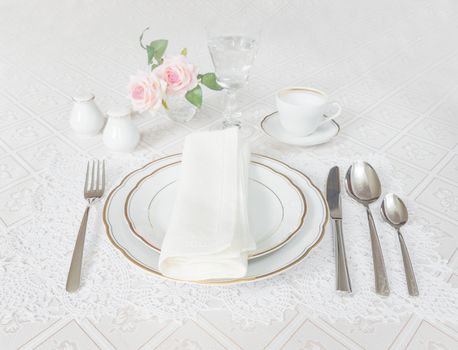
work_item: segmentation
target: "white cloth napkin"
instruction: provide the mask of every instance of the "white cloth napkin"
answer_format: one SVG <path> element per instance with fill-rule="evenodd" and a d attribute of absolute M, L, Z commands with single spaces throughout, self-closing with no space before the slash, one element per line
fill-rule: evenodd
<path fill-rule="evenodd" d="M 249 231 L 247 207 L 247 195 L 248 169 L 250 154 L 248 144 L 242 141 L 237 128 L 231 128 L 223 130 L 195 133 L 186 137 L 184 146 L 178 192 L 168 229 L 162 245 L 159 263 L 159 269 L 164 275 L 181 280 L 196 280 L 238 278 L 246 275 L 247 268 L 248 252 L 255 249 L 256 244 Z"/>

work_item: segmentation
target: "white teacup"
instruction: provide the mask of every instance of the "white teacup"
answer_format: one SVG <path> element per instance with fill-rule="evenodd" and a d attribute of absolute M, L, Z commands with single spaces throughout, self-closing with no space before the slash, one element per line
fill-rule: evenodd
<path fill-rule="evenodd" d="M 279 113 L 280 122 L 284 129 L 295 136 L 306 136 L 312 134 L 321 125 L 330 121 L 340 115 L 342 108 L 337 102 L 329 102 L 328 96 L 320 90 L 306 87 L 292 87 L 286 88 L 279 91 L 276 96 L 276 101 Z M 338 108 L 331 117 L 329 110 L 332 105 Z"/>

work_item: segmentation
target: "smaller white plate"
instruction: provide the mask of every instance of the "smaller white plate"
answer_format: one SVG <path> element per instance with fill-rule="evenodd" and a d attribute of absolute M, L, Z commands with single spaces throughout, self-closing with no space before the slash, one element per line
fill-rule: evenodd
<path fill-rule="evenodd" d="M 269 136 L 283 143 L 300 146 L 311 146 L 321 144 L 327 142 L 339 133 L 341 127 L 333 120 L 331 120 L 327 123 L 325 123 L 318 128 L 313 134 L 301 137 L 289 134 L 281 125 L 278 111 L 268 115 L 262 120 L 261 125 L 262 130 Z"/>
<path fill-rule="evenodd" d="M 297 233 L 303 224 L 306 213 L 306 203 L 302 191 L 285 175 L 265 165 L 251 161 L 249 169 L 248 194 L 248 211 L 250 231 L 256 242 L 256 250 L 250 253 L 250 258 L 258 257 L 271 252 L 281 247 Z M 167 229 L 175 200 L 181 169 L 181 162 L 177 161 L 159 169 L 140 180 L 127 196 L 125 206 L 125 217 L 133 233 L 159 253 Z"/>

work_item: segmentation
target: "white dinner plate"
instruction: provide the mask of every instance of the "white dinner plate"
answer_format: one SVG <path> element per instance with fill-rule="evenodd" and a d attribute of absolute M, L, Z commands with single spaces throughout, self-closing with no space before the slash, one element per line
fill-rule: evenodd
<path fill-rule="evenodd" d="M 285 175 L 303 192 L 307 206 L 307 214 L 300 229 L 289 242 L 271 253 L 249 260 L 246 276 L 240 279 L 199 281 L 195 283 L 222 284 L 239 283 L 253 281 L 273 276 L 299 263 L 322 238 L 329 215 L 327 206 L 321 193 L 308 177 L 298 171 L 279 161 L 261 155 L 253 155 L 252 160 L 269 167 L 276 171 Z M 158 268 L 159 253 L 131 232 L 128 224 L 124 216 L 126 198 L 136 184 L 147 175 L 166 165 L 180 160 L 182 156 L 178 154 L 159 159 L 147 164 L 143 167 L 134 171 L 125 177 L 120 184 L 111 191 L 106 200 L 103 212 L 103 219 L 107 234 L 112 243 L 130 260 L 134 263 L 159 277 L 168 278 L 161 274 Z"/>
<path fill-rule="evenodd" d="M 267 135 L 283 143 L 299 146 L 312 146 L 326 143 L 338 134 L 340 130 L 339 124 L 335 120 L 330 120 L 318 127 L 316 131 L 309 135 L 305 136 L 296 136 L 291 134 L 283 128 L 280 122 L 280 117 L 278 111 L 268 115 L 261 121 L 261 128 Z"/>
<path fill-rule="evenodd" d="M 250 258 L 258 257 L 279 248 L 287 242 L 301 227 L 306 214 L 306 204 L 302 192 L 284 175 L 258 162 L 251 162 L 249 169 L 248 196 L 248 210 L 250 231 L 256 242 L 256 250 L 250 254 Z M 177 161 L 164 166 L 147 175 L 136 184 L 127 197 L 125 205 L 125 213 L 126 219 L 133 233 L 142 239 L 154 249 L 159 252 L 164 237 L 168 227 L 176 196 L 181 170 L 181 162 Z"/>

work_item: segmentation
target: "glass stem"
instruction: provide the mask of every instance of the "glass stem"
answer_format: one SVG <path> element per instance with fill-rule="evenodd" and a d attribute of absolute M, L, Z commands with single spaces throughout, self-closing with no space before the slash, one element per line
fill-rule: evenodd
<path fill-rule="evenodd" d="M 240 119 L 241 113 L 237 111 L 237 97 L 236 90 L 232 89 L 227 89 L 226 92 L 227 96 L 225 109 L 223 113 L 224 117 L 223 125 L 225 128 L 233 126 L 241 127 L 241 123 Z"/>

